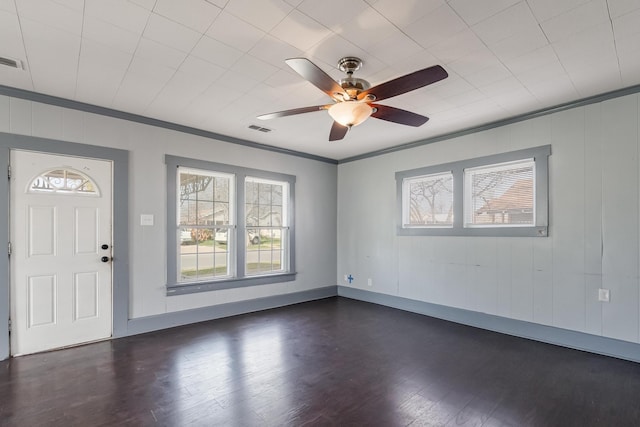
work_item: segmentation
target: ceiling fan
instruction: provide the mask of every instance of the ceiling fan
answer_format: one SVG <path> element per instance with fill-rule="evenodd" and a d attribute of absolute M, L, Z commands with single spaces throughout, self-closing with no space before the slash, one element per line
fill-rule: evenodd
<path fill-rule="evenodd" d="M 385 105 L 373 103 L 379 101 L 412 91 L 436 82 L 448 77 L 447 72 L 439 65 L 432 66 L 391 80 L 373 87 L 364 79 L 353 77 L 353 73 L 362 67 L 362 60 L 355 57 L 343 57 L 338 63 L 339 69 L 348 75 L 337 82 L 307 58 L 292 58 L 285 61 L 292 69 L 332 98 L 333 104 L 304 107 L 261 115 L 256 118 L 264 120 L 317 111 L 326 110 L 334 120 L 329 137 L 330 141 L 342 140 L 350 128 L 362 124 L 369 116 L 379 119 L 405 125 L 417 127 L 427 122 L 429 118 L 412 112 Z"/>

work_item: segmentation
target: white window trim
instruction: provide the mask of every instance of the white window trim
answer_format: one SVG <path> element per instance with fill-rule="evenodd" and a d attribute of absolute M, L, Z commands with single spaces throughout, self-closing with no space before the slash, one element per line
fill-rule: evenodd
<path fill-rule="evenodd" d="M 165 155 L 167 170 L 167 296 L 175 295 L 285 282 L 295 280 L 296 275 L 295 266 L 295 232 L 294 223 L 295 187 L 295 176 L 273 172 L 175 156 Z M 190 168 L 201 171 L 209 171 L 215 173 L 235 175 L 235 250 L 232 255 L 235 259 L 236 276 L 229 278 L 213 279 L 190 282 L 178 282 L 178 234 L 176 230 L 179 223 L 177 216 L 179 200 L 177 173 L 178 167 L 186 169 Z M 246 177 L 277 182 L 287 182 L 289 195 L 287 214 L 289 225 L 288 271 L 249 276 L 245 274 L 245 221 L 244 214 L 245 188 L 244 183 Z"/>
<path fill-rule="evenodd" d="M 289 212 L 290 210 L 289 203 L 291 203 L 290 192 L 291 185 L 288 181 L 264 179 L 253 176 L 245 176 L 244 185 L 248 179 L 256 183 L 262 184 L 279 185 L 283 185 L 283 203 L 282 208 L 286 207 L 288 209 L 283 209 L 281 222 L 283 223 L 280 227 L 272 226 L 247 226 L 245 223 L 245 231 L 251 229 L 259 230 L 263 228 L 281 228 L 281 241 L 282 243 L 282 236 L 285 235 L 288 244 L 284 245 L 281 262 L 282 270 L 276 271 L 272 273 L 245 273 L 245 277 L 256 277 L 265 276 L 273 274 L 282 274 L 290 270 L 290 262 L 291 249 L 290 238 L 289 238 L 291 226 L 289 222 Z M 243 210 L 246 205 L 246 194 L 243 198 Z M 246 218 L 246 212 L 244 212 L 242 216 Z M 282 233 L 283 229 L 286 233 Z"/>
<path fill-rule="evenodd" d="M 396 201 L 397 235 L 402 236 L 438 235 L 443 236 L 483 236 L 546 237 L 548 233 L 548 207 L 549 203 L 548 194 L 548 158 L 551 153 L 551 145 L 532 148 L 443 164 L 396 172 Z M 534 174 L 535 208 L 535 225 L 512 225 L 496 227 L 472 226 L 474 227 L 464 227 L 464 171 L 473 168 L 509 162 L 520 161 L 533 158 L 535 162 Z M 441 173 L 450 171 L 453 175 L 453 198 L 454 222 L 453 227 L 405 227 L 404 222 L 404 203 L 403 180 L 410 178 Z"/>
<path fill-rule="evenodd" d="M 235 247 L 237 245 L 235 235 L 237 227 L 236 220 L 236 201 L 230 197 L 229 202 L 229 225 L 210 225 L 181 225 L 179 218 L 176 217 L 175 231 L 179 237 L 182 228 L 199 229 L 223 228 L 228 230 L 227 243 Z M 225 178 L 229 179 L 229 194 L 236 194 L 236 176 L 233 174 L 181 166 L 176 166 L 176 174 L 185 173 L 197 175 L 204 175 L 216 178 Z M 232 279 L 236 270 L 236 259 L 235 252 L 229 251 L 227 257 L 227 275 L 221 276 L 204 280 L 196 278 L 189 280 L 178 280 L 179 274 L 178 275 L 179 268 L 176 266 L 176 282 L 182 285 L 207 281 L 220 281 Z M 180 194 L 179 196 L 180 183 L 176 175 L 176 192 L 177 196 L 175 205 L 176 213 L 180 211 Z M 177 266 L 180 266 L 180 253 L 176 251 L 176 260 Z"/>

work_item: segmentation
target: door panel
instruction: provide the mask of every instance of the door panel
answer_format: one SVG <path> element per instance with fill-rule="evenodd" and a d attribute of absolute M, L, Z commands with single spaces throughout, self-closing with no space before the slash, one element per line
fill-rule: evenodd
<path fill-rule="evenodd" d="M 99 218 L 98 209 L 91 207 L 81 207 L 75 209 L 74 234 L 74 246 L 76 255 L 83 254 L 98 254 L 98 248 L 100 244 L 98 240 L 99 235 L 95 232 L 99 230 L 98 224 Z"/>
<path fill-rule="evenodd" d="M 108 161 L 12 150 L 11 155 L 12 176 L 10 183 L 10 230 L 12 246 L 10 262 L 11 296 L 11 354 L 18 355 L 53 349 L 108 338 L 112 332 L 112 271 L 110 262 L 102 262 L 101 257 L 105 256 L 111 259 L 111 249 L 102 251 L 101 246 L 106 243 L 111 248 L 112 182 L 112 164 Z"/>
<path fill-rule="evenodd" d="M 98 280 L 98 275 L 94 272 L 89 273 L 76 273 L 74 283 L 74 314 L 75 312 L 74 320 L 94 318 L 98 316 L 98 308 L 100 303 L 99 299 Z"/>
<path fill-rule="evenodd" d="M 28 307 L 29 327 L 34 327 L 55 324 L 56 316 L 56 278 L 53 274 L 49 276 L 33 276 L 28 278 Z"/>
<path fill-rule="evenodd" d="M 29 257 L 42 255 L 55 256 L 55 248 L 57 247 L 56 236 L 57 221 L 56 220 L 56 208 L 52 206 L 29 206 L 29 224 L 27 229 L 29 236 Z"/>

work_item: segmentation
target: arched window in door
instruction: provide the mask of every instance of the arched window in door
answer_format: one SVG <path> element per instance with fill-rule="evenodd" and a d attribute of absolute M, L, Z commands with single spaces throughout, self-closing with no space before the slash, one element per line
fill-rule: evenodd
<path fill-rule="evenodd" d="M 100 196 L 98 187 L 93 180 L 86 175 L 76 170 L 64 168 L 59 168 L 46 171 L 35 177 L 28 186 L 27 192 L 32 193 L 51 193 L 62 194 L 85 195 Z"/>

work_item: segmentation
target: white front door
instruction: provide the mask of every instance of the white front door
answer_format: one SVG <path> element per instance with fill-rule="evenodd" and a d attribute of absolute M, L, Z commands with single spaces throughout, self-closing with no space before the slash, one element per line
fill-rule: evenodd
<path fill-rule="evenodd" d="M 11 302 L 11 355 L 18 355 L 53 349 L 108 338 L 112 333 L 112 270 L 111 266 L 112 218 L 112 163 L 108 161 L 13 150 L 10 157 L 11 170 L 10 189 L 10 230 L 11 252 L 10 258 Z"/>

